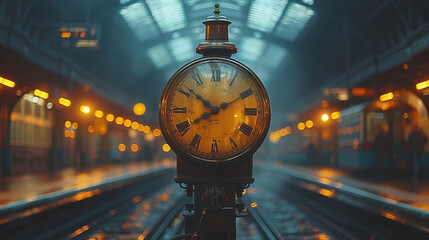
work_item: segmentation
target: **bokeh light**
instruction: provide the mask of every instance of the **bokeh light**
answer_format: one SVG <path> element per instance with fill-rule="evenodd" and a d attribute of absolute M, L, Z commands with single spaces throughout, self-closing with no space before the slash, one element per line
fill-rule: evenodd
<path fill-rule="evenodd" d="M 157 137 L 161 135 L 161 130 L 159 129 L 154 129 L 153 131 L 153 135 Z"/>
<path fill-rule="evenodd" d="M 171 148 L 168 144 L 164 144 L 162 147 L 162 148 L 164 152 L 168 152 L 172 149 Z"/>
<path fill-rule="evenodd" d="M 134 105 L 133 110 L 136 115 L 140 116 L 144 114 L 146 110 L 146 106 L 142 103 L 138 103 Z"/>
<path fill-rule="evenodd" d="M 321 119 L 321 120 L 325 122 L 329 120 L 329 118 L 328 114 L 324 113 L 326 114 L 322 114 Z"/>
<path fill-rule="evenodd" d="M 80 111 L 85 114 L 86 114 L 90 113 L 90 109 L 91 110 L 89 106 L 83 105 L 80 107 Z"/>
<path fill-rule="evenodd" d="M 125 144 L 122 143 L 118 145 L 118 147 L 119 151 L 123 152 L 127 149 L 126 148 Z"/>

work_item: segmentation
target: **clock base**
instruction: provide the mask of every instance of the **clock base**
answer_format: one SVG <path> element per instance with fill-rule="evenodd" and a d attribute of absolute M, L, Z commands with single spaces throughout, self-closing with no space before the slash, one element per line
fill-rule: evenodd
<path fill-rule="evenodd" d="M 187 159 L 183 159 L 177 155 L 177 172 L 175 180 L 178 183 L 190 184 L 201 183 L 236 183 L 249 184 L 254 182 L 254 178 L 252 176 L 253 161 L 253 157 L 249 157 L 241 160 L 237 160 L 237 163 L 233 165 L 211 167 L 209 166 L 200 166 Z"/>

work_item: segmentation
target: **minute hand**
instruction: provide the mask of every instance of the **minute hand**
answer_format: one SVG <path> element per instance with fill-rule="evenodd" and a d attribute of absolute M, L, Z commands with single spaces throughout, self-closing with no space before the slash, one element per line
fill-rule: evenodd
<path fill-rule="evenodd" d="M 221 109 L 225 109 L 228 105 L 242 98 L 241 97 L 241 96 L 229 102 L 222 102 L 219 108 Z"/>
<path fill-rule="evenodd" d="M 211 107 L 211 103 L 207 100 L 202 98 L 202 96 L 194 92 L 193 89 L 191 89 L 186 86 L 185 86 L 190 92 L 196 96 L 196 98 L 202 101 L 204 106 L 207 107 L 211 108 L 209 107 Z"/>

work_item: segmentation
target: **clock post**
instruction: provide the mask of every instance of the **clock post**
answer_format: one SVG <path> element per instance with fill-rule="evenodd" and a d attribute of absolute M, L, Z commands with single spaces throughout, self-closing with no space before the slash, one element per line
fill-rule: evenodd
<path fill-rule="evenodd" d="M 270 120 L 270 107 L 267 93 L 261 81 L 251 70 L 241 63 L 230 58 L 237 50 L 236 46 L 228 40 L 228 26 L 231 22 L 225 17 L 220 15 L 219 5 L 215 4 L 214 16 L 209 16 L 203 23 L 206 27 L 205 41 L 198 45 L 196 52 L 204 56 L 189 63 L 177 71 L 172 77 L 165 88 L 160 101 L 159 114 L 160 125 L 165 139 L 177 155 L 177 172 L 175 180 L 181 187 L 185 188 L 188 197 L 193 197 L 193 203 L 187 204 L 183 214 L 185 219 L 185 234 L 182 239 L 236 239 L 236 217 L 243 214 L 244 204 L 237 204 L 236 200 L 242 197 L 243 192 L 254 180 L 252 176 L 253 160 L 253 155 L 262 143 L 267 133 Z"/>

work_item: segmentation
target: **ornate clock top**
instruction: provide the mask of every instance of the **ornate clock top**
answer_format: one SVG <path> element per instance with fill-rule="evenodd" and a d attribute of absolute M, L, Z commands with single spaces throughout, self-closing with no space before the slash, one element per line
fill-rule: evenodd
<path fill-rule="evenodd" d="M 206 27 L 206 33 L 204 42 L 200 43 L 196 49 L 196 52 L 203 55 L 204 57 L 209 56 L 225 56 L 229 57 L 238 51 L 235 45 L 229 41 L 228 34 L 228 26 L 231 22 L 229 21 L 227 17 L 220 15 L 219 4 L 215 4 L 214 16 L 208 16 L 203 23 Z"/>

